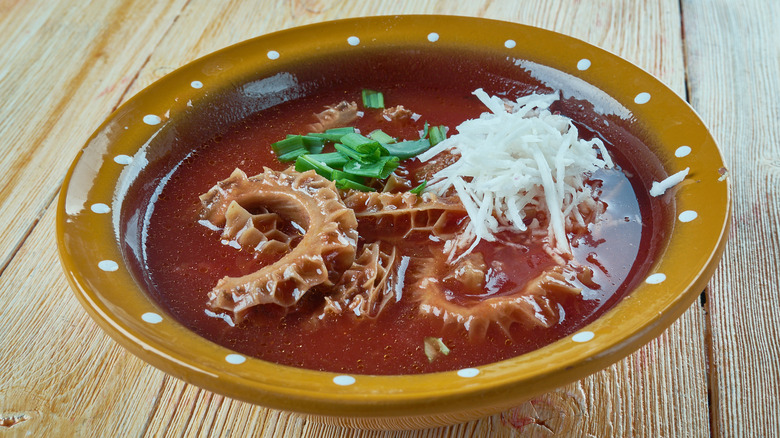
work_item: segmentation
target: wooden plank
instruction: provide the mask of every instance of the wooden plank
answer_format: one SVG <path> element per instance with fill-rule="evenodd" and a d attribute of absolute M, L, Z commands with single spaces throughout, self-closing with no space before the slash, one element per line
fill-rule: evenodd
<path fill-rule="evenodd" d="M 49 200 L 24 208 L 35 214 L 13 223 L 17 230 L 1 235 L 5 251 L 14 257 L 0 277 L 0 292 L 9 300 L 0 311 L 0 343 L 13 346 L 0 359 L 0 417 L 27 416 L 11 431 L 36 435 L 151 435 L 358 437 L 423 436 L 548 436 L 552 433 L 580 436 L 661 436 L 705 435 L 708 425 L 703 349 L 704 322 L 701 307 L 693 306 L 670 330 L 631 357 L 591 377 L 539 397 L 505 413 L 461 425 L 418 432 L 360 432 L 312 423 L 293 414 L 276 412 L 209 393 L 156 371 L 110 341 L 78 307 L 56 265 L 56 252 L 50 237 L 53 226 L 52 194 L 42 182 L 27 188 L 31 198 Z M 676 0 L 663 0 L 652 9 L 629 0 L 582 2 L 571 0 L 513 2 L 509 1 L 479 2 L 431 1 L 374 2 L 351 0 L 335 4 L 313 1 L 218 4 L 191 0 L 169 29 L 178 9 L 150 4 L 114 3 L 106 11 L 134 6 L 148 12 L 129 15 L 120 25 L 96 16 L 90 39 L 100 35 L 114 50 L 121 41 L 122 53 L 109 54 L 94 66 L 82 67 L 90 48 L 77 49 L 84 41 L 62 30 L 51 33 L 68 43 L 43 43 L 21 35 L 35 24 L 13 27 L 10 22 L 38 23 L 29 18 L 39 13 L 54 23 L 67 6 L 56 4 L 47 12 L 38 4 L 12 7 L 13 20 L 0 21 L 15 37 L 0 41 L 0 47 L 13 47 L 16 40 L 30 53 L 54 53 L 56 49 L 77 51 L 74 56 L 58 58 L 73 90 L 55 87 L 45 105 L 34 99 L 41 96 L 31 80 L 14 80 L 17 111 L 1 115 L 0 134 L 7 134 L 28 118 L 40 129 L 27 128 L 15 138 L 28 144 L 39 134 L 41 143 L 29 157 L 44 160 L 42 165 L 10 161 L 0 169 L 19 169 L 17 173 L 45 180 L 62 178 L 65 166 L 91 130 L 117 104 L 172 69 L 213 50 L 262 33 L 317 21 L 354 16 L 403 13 L 437 13 L 478 15 L 536 25 L 574 35 L 618 53 L 657 75 L 679 93 L 685 91 L 680 23 Z M 12 67 L 39 78 L 42 72 L 34 69 L 35 57 L 21 57 Z M 58 119 L 83 107 L 91 98 L 95 106 L 79 113 L 78 123 L 46 122 L 43 117 Z M 11 195 L 18 197 L 24 187 L 13 179 L 1 180 Z M 46 212 L 25 241 L 22 230 L 32 224 L 30 217 Z M 4 199 L 1 219 L 9 220 L 11 202 Z M 89 90 L 106 90 L 106 95 L 96 96 Z M 18 153 L 21 146 L 6 149 L 4 153 Z M 31 307 L 40 310 L 33 318 L 28 311 Z M 144 50 L 153 48 L 147 62 Z M 68 140 L 64 148 L 57 139 Z"/>
<path fill-rule="evenodd" d="M 777 230 L 780 219 L 780 136 L 777 98 L 780 94 L 778 55 L 780 51 L 780 3 L 753 1 L 737 3 L 717 0 L 705 2 L 683 1 L 690 101 L 709 125 L 724 154 L 732 185 L 733 207 L 733 223 L 723 261 L 712 282 L 708 298 L 712 339 L 710 360 L 712 389 L 713 428 L 715 436 L 780 436 L 780 345 L 780 318 L 777 302 L 780 291 L 780 241 Z"/>
<path fill-rule="evenodd" d="M 3 140 L 3 152 L 0 156 L 0 220 L 4 225 L 0 230 L 0 273 L 55 196 L 69 163 L 100 123 L 112 110 L 165 31 L 181 9 L 184 0 L 165 3 L 146 0 L 131 0 L 124 2 L 98 2 L 92 5 L 75 6 L 66 2 L 43 1 L 16 2 L 5 9 L 0 24 L 0 93 L 4 102 L 0 109 L 0 136 Z"/>
<path fill-rule="evenodd" d="M 84 312 L 67 285 L 64 276 L 58 274 L 59 260 L 51 236 L 54 226 L 55 208 L 49 208 L 0 279 L 0 296 L 4 297 L 4 304 L 0 308 L 0 319 L 3 323 L 0 332 L 0 345 L 4 346 L 0 361 L 0 418 L 17 418 L 25 420 L 10 430 L 21 435 L 29 432 L 34 436 L 94 436 L 96 431 L 105 436 L 124 436 L 128 423 L 136 430 L 147 421 L 148 413 L 162 385 L 162 373 L 145 364 L 111 341 Z"/>

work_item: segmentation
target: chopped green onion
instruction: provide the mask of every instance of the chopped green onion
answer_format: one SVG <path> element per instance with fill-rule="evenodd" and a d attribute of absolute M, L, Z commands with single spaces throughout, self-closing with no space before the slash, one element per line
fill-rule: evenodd
<path fill-rule="evenodd" d="M 434 146 L 442 141 L 446 139 L 446 135 L 447 127 L 442 125 L 438 125 L 440 126 L 431 127 L 429 131 L 429 137 L 431 146 Z"/>
<path fill-rule="evenodd" d="M 336 143 L 334 146 L 337 151 L 340 152 L 350 158 L 365 164 L 368 164 L 378 160 L 381 155 L 381 144 L 375 149 L 365 152 L 360 152 L 350 147 L 340 143 Z"/>
<path fill-rule="evenodd" d="M 425 121 L 423 130 L 420 139 L 424 139 L 424 138 L 428 137 L 429 129 L 429 123 L 426 121 Z"/>
<path fill-rule="evenodd" d="M 384 108 L 384 102 L 383 93 L 368 89 L 362 89 L 362 96 L 363 104 L 365 108 Z"/>
<path fill-rule="evenodd" d="M 300 156 L 307 154 L 308 152 L 306 149 L 302 148 L 301 149 L 297 149 L 287 153 L 281 155 L 277 157 L 280 162 L 289 162 L 294 161 Z"/>
<path fill-rule="evenodd" d="M 329 141 L 336 142 L 340 141 L 341 137 L 347 134 L 356 132 L 354 127 L 342 127 L 338 128 L 327 129 L 324 133 L 310 133 L 306 135 L 310 137 L 315 137 L 324 140 Z"/>
<path fill-rule="evenodd" d="M 380 158 L 375 162 L 366 164 L 355 161 L 350 161 L 344 165 L 343 170 L 355 175 L 359 175 L 367 177 L 383 179 L 388 177 L 399 165 L 399 158 L 394 156 L 386 156 Z"/>
<path fill-rule="evenodd" d="M 380 129 L 378 129 L 371 132 L 368 137 L 378 142 L 387 144 L 388 143 L 392 143 L 396 142 L 396 139 L 389 135 L 385 133 Z"/>
<path fill-rule="evenodd" d="M 336 187 L 342 190 L 352 189 L 361 191 L 372 192 L 376 191 L 375 189 L 356 182 L 348 179 L 340 179 L 335 181 Z"/>
<path fill-rule="evenodd" d="M 349 161 L 348 157 L 343 154 L 339 152 L 333 152 L 329 153 L 308 154 L 309 158 L 313 159 L 319 162 L 329 166 L 333 168 L 341 168 Z"/>
<path fill-rule="evenodd" d="M 357 133 L 351 133 L 343 136 L 341 139 L 341 143 L 361 153 L 367 153 L 371 154 L 375 150 L 381 148 L 381 144 L 377 141 L 369 138 Z"/>
<path fill-rule="evenodd" d="M 422 138 L 424 139 L 407 141 L 391 144 L 382 145 L 390 153 L 388 154 L 396 156 L 400 159 L 403 160 L 414 157 L 430 148 L 431 145 L 428 139 Z"/>
<path fill-rule="evenodd" d="M 410 194 L 411 193 L 418 195 L 422 195 L 421 194 L 426 187 L 427 185 L 427 181 L 424 181 L 424 182 L 420 184 L 414 188 L 410 190 Z"/>
<path fill-rule="evenodd" d="M 365 177 L 355 174 L 349 173 L 345 171 L 333 170 L 332 175 L 332 180 L 337 181 L 335 180 L 345 179 L 362 184 L 365 183 Z"/>
<path fill-rule="evenodd" d="M 316 160 L 312 159 L 307 155 L 301 155 L 296 159 L 295 166 L 295 170 L 301 173 L 310 170 L 315 170 L 316 173 L 328 179 L 332 179 L 332 174 L 334 170 L 328 166 Z"/>
<path fill-rule="evenodd" d="M 305 146 L 301 135 L 290 137 L 285 139 L 271 144 L 272 149 L 273 149 L 277 156 L 281 156 L 297 150 L 306 150 Z"/>
<path fill-rule="evenodd" d="M 324 147 L 323 140 L 315 137 L 298 135 L 288 135 L 285 139 L 271 144 L 272 148 L 281 161 L 291 161 L 305 153 L 320 153 Z"/>
<path fill-rule="evenodd" d="M 320 153 L 324 147 L 324 143 L 323 139 L 316 137 L 305 135 L 301 136 L 304 146 L 308 149 L 310 153 Z"/>

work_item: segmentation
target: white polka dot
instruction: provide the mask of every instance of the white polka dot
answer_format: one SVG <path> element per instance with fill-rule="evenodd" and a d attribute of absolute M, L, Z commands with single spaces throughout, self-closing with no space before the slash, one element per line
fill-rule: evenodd
<path fill-rule="evenodd" d="M 353 384 L 357 381 L 354 377 L 347 375 L 340 375 L 333 378 L 333 382 L 337 385 L 342 386 L 348 386 Z"/>
<path fill-rule="evenodd" d="M 237 365 L 245 362 L 246 360 L 247 359 L 243 356 L 238 354 L 228 354 L 225 358 L 226 362 Z"/>
<path fill-rule="evenodd" d="M 111 260 L 103 260 L 98 263 L 98 267 L 102 270 L 108 272 L 118 271 L 119 265 L 115 262 Z"/>
<path fill-rule="evenodd" d="M 434 42 L 438 41 L 439 37 L 439 34 L 434 32 L 432 32 L 428 34 L 427 38 L 430 42 Z"/>
<path fill-rule="evenodd" d="M 649 284 L 659 284 L 666 280 L 666 278 L 665 274 L 661 273 L 657 273 L 649 276 L 648 277 L 645 281 Z"/>
<path fill-rule="evenodd" d="M 583 58 L 578 61 L 577 66 L 578 70 L 582 71 L 586 70 L 591 67 L 591 62 L 589 59 Z"/>
<path fill-rule="evenodd" d="M 267 52 L 267 57 L 272 60 L 278 59 L 280 56 L 279 52 L 272 50 Z"/>
<path fill-rule="evenodd" d="M 580 343 L 587 342 L 593 339 L 595 335 L 593 332 L 587 331 L 582 331 L 572 336 L 572 341 Z"/>
<path fill-rule="evenodd" d="M 163 319 L 159 314 L 151 312 L 146 312 L 148 313 L 145 313 L 141 316 L 142 320 L 148 323 L 152 324 L 156 324 L 161 323 Z"/>
<path fill-rule="evenodd" d="M 347 40 L 348 44 L 352 46 L 356 46 L 360 44 L 360 40 L 358 37 L 354 36 L 350 36 Z"/>
<path fill-rule="evenodd" d="M 465 378 L 472 378 L 477 376 L 480 372 L 478 369 L 474 368 L 465 368 L 457 371 L 458 376 Z"/>
<path fill-rule="evenodd" d="M 646 92 L 642 92 L 637 95 L 636 96 L 634 100 L 636 104 L 644 104 L 650 101 L 651 95 Z"/>
<path fill-rule="evenodd" d="M 692 210 L 686 210 L 681 213 L 678 217 L 678 219 L 682 222 L 690 222 L 696 219 L 698 216 L 697 212 Z"/>
<path fill-rule="evenodd" d="M 676 149 L 675 154 L 676 157 L 684 157 L 690 154 L 691 150 L 692 149 L 688 146 L 680 146 L 680 147 Z"/>
<path fill-rule="evenodd" d="M 509 49 L 516 47 L 516 43 L 514 40 L 510 39 L 509 39 L 505 41 L 504 46 Z"/>
<path fill-rule="evenodd" d="M 148 114 L 150 115 L 145 115 L 143 118 L 143 122 L 149 125 L 156 125 L 160 123 L 161 123 L 161 119 L 158 115 Z"/>
<path fill-rule="evenodd" d="M 91 206 L 91 210 L 95 213 L 102 214 L 109 213 L 111 210 L 109 206 L 105 204 L 101 203 L 96 203 Z"/>
<path fill-rule="evenodd" d="M 199 81 L 195 80 L 197 81 L 192 81 L 191 84 L 190 84 L 192 88 L 199 89 L 203 87 L 203 83 L 200 81 Z"/>
<path fill-rule="evenodd" d="M 131 156 L 125 155 L 118 155 L 114 157 L 114 161 L 119 164 L 126 165 L 130 164 L 133 160 Z"/>

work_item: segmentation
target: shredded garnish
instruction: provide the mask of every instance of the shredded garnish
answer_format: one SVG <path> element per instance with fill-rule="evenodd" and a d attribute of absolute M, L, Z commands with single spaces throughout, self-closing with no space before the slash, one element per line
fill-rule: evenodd
<path fill-rule="evenodd" d="M 683 181 L 689 172 L 690 168 L 685 168 L 685 169 L 674 174 L 659 182 L 653 182 L 651 188 L 649 192 L 651 196 L 655 197 L 663 195 L 668 189 L 673 187 Z"/>
<path fill-rule="evenodd" d="M 558 94 L 523 96 L 513 103 L 488 94 L 479 88 L 473 93 L 489 110 L 476 119 L 468 120 L 457 127 L 458 132 L 417 157 L 423 162 L 445 151 L 461 156 L 456 162 L 434 174 L 426 190 L 441 195 L 454 190 L 467 210 L 471 221 L 452 249 L 451 258 L 456 250 L 469 246 L 459 257 L 469 254 L 481 240 L 495 241 L 497 232 L 508 229 L 518 232 L 527 230 L 525 210 L 529 205 L 549 211 L 548 235 L 552 247 L 564 255 L 571 252 L 565 228 L 565 219 L 568 214 L 579 215 L 577 204 L 593 197 L 590 186 L 585 183 L 586 177 L 597 169 L 615 167 L 602 141 L 596 137 L 588 141 L 580 139 L 572 120 L 549 110 L 550 105 L 559 98 Z"/>

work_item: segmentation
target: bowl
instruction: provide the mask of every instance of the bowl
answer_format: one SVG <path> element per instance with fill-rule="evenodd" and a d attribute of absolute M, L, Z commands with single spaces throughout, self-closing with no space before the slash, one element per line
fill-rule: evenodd
<path fill-rule="evenodd" d="M 489 415 L 516 405 L 533 396 L 587 376 L 618 361 L 662 333 L 699 295 L 714 271 L 725 245 L 730 215 L 729 185 L 720 151 L 704 124 L 685 102 L 657 79 L 621 58 L 569 36 L 518 24 L 476 18 L 426 15 L 357 18 L 310 25 L 261 36 L 209 54 L 169 74 L 128 100 L 96 130 L 74 161 L 66 177 L 58 203 L 57 236 L 61 263 L 75 294 L 90 316 L 118 343 L 148 363 L 187 382 L 224 395 L 271 408 L 297 412 L 328 423 L 365 428 L 406 429 L 451 424 Z M 489 54 L 544 73 L 553 87 L 574 88 L 581 98 L 619 109 L 627 125 L 647 138 L 649 150 L 668 176 L 689 167 L 687 180 L 665 194 L 670 214 L 667 236 L 643 280 L 601 317 L 562 339 L 517 357 L 472 368 L 416 375 L 370 375 L 323 372 L 280 365 L 248 357 L 199 337 L 174 319 L 149 296 L 127 263 L 129 256 L 122 243 L 127 231 L 121 215 L 127 193 L 147 166 L 165 166 L 171 152 L 165 145 L 203 136 L 245 116 L 290 98 L 283 81 L 288 70 L 324 57 L 353 52 L 363 56 L 400 51 L 425 55 L 430 50 Z M 236 106 L 236 92 L 244 99 Z"/>

